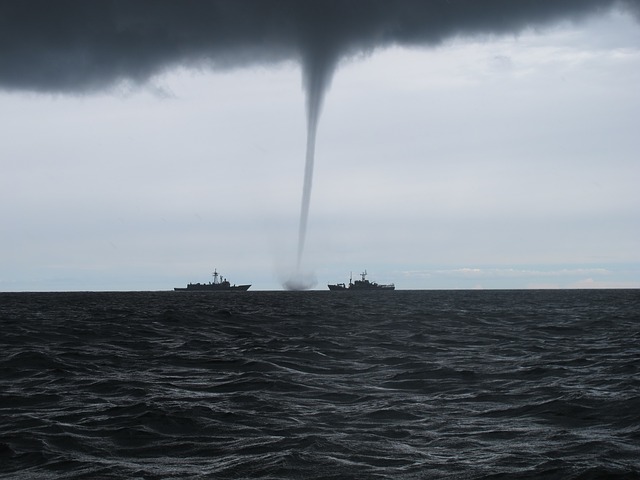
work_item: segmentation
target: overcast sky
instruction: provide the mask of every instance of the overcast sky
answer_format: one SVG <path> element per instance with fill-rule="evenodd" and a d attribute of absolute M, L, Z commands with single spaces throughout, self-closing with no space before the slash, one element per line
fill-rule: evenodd
<path fill-rule="evenodd" d="M 398 35 L 387 42 L 370 28 L 366 38 L 346 35 L 323 65 L 325 93 L 317 133 L 313 186 L 302 267 L 322 289 L 367 269 L 370 280 L 395 284 L 398 289 L 445 288 L 541 288 L 640 287 L 640 31 L 637 2 L 601 2 L 606 8 L 580 12 L 580 16 L 561 15 L 529 24 L 514 14 L 517 26 L 488 27 L 461 14 L 461 28 L 444 28 L 432 38 Z M 170 59 L 133 71 L 135 56 L 91 55 L 91 39 L 79 56 L 100 68 L 113 59 L 113 67 L 88 70 L 64 53 L 36 55 L 37 43 L 26 40 L 35 23 L 11 12 L 10 2 L 1 2 L 0 26 L 14 25 L 11 33 L 0 34 L 0 235 L 0 291 L 119 290 L 167 290 L 193 282 L 208 282 L 215 267 L 233 283 L 252 283 L 252 289 L 279 289 L 295 265 L 307 135 L 306 93 L 302 68 L 310 69 L 306 49 L 289 51 L 286 37 L 273 42 L 283 48 L 257 52 L 259 60 L 239 61 L 256 47 L 229 49 L 214 57 L 186 55 L 177 46 Z"/>

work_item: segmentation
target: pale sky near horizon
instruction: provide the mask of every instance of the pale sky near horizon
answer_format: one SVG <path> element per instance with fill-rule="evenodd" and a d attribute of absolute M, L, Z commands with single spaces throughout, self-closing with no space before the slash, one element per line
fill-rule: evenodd
<path fill-rule="evenodd" d="M 640 26 L 636 18 L 614 10 L 576 23 L 565 21 L 512 35 L 452 38 L 435 47 L 414 48 L 390 47 L 340 62 L 326 96 L 318 130 L 313 188 L 303 269 L 317 279 L 316 289 L 326 289 L 326 283 L 344 282 L 366 269 L 372 282 L 395 283 L 398 289 L 481 288 L 640 288 L 640 48 Z M 278 290 L 295 262 L 306 136 L 305 101 L 299 65 L 292 61 L 223 70 L 178 68 L 156 76 L 147 84 L 82 94 L 38 93 L 0 88 L 0 204 L 0 291 L 127 290 L 167 290 L 193 282 L 209 282 L 214 267 L 233 283 L 251 283 L 254 290 Z"/>

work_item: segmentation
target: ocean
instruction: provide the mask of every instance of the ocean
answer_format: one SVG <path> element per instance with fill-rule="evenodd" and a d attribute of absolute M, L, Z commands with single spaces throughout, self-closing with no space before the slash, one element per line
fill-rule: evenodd
<path fill-rule="evenodd" d="M 82 293 L 0 293 L 0 479 L 494 479 L 528 478 L 543 479 L 639 479 L 640 471 L 640 290 L 496 290 L 492 291 L 405 291 L 365 293 L 319 291 L 222 293 L 156 292 Z"/>

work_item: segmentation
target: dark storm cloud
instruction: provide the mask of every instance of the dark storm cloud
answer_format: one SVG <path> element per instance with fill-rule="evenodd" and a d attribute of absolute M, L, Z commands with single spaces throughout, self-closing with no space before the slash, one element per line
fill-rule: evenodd
<path fill-rule="evenodd" d="M 106 87 L 123 80 L 141 84 L 157 73 L 179 65 L 220 68 L 289 60 L 302 61 L 307 91 L 314 90 L 313 82 L 326 85 L 337 62 L 341 57 L 391 45 L 432 45 L 455 35 L 496 34 L 517 32 L 528 26 L 534 26 L 565 19 L 573 19 L 617 7 L 638 10 L 639 0 L 333 0 L 314 1 L 294 0 L 119 0 L 2 0 L 0 4 L 0 88 L 58 92 L 89 91 Z"/>

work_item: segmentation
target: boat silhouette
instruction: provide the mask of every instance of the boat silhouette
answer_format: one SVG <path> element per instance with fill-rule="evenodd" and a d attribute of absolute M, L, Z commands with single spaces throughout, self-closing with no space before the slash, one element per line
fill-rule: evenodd
<path fill-rule="evenodd" d="M 205 283 L 190 283 L 185 287 L 178 287 L 174 288 L 174 291 L 205 291 L 209 292 L 232 291 L 247 291 L 251 286 L 250 284 L 240 285 L 231 285 L 229 281 L 218 273 L 215 268 L 213 274 L 213 282 Z"/>
<path fill-rule="evenodd" d="M 350 277 L 349 284 L 345 286 L 345 283 L 329 284 L 328 285 L 329 290 L 334 291 L 361 291 L 384 290 L 395 290 L 395 284 L 379 284 L 375 282 L 371 282 L 366 279 L 367 273 L 366 270 L 361 273 L 361 280 L 356 280 L 355 283 L 352 279 L 352 274 Z"/>

